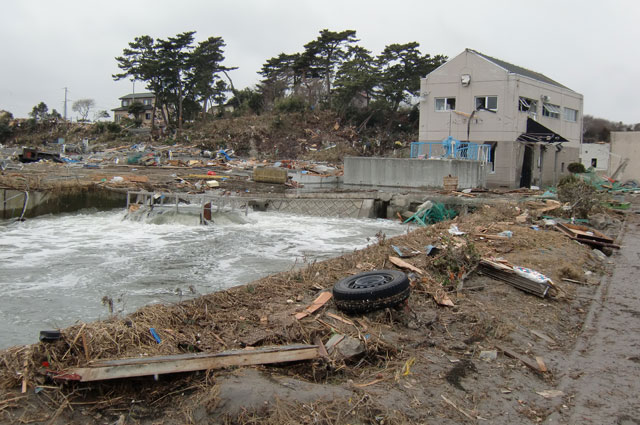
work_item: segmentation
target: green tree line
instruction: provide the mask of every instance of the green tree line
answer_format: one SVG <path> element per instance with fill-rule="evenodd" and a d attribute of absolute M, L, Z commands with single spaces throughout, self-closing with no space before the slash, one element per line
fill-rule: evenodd
<path fill-rule="evenodd" d="M 194 40 L 195 31 L 186 32 L 164 39 L 155 39 L 147 35 L 136 37 L 116 60 L 121 72 L 112 76 L 116 80 L 131 78 L 146 83 L 146 88 L 157 96 L 152 121 L 157 110 L 170 125 L 181 129 L 184 117 L 194 118 L 201 111 L 203 118 L 212 105 L 224 105 L 230 92 L 232 96 L 230 103 L 239 111 L 259 114 L 270 110 L 293 111 L 311 108 L 328 108 L 344 115 L 355 108 L 368 110 L 373 102 L 395 112 L 404 104 L 409 104 L 413 98 L 419 95 L 420 79 L 447 60 L 446 56 L 421 53 L 419 43 L 389 44 L 378 56 L 359 44 L 354 29 L 336 32 L 322 29 L 316 39 L 304 44 L 302 51 L 295 53 L 284 53 L 266 60 L 259 72 L 261 79 L 255 88 L 235 89 L 229 72 L 238 68 L 223 64 L 225 43 L 221 37 L 211 37 L 198 43 Z"/>

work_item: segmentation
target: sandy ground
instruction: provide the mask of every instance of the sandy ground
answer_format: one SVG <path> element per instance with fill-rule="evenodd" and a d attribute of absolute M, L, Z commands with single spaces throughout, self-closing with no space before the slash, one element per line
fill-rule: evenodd
<path fill-rule="evenodd" d="M 566 395 L 565 399 L 569 408 L 563 408 L 548 418 L 546 423 L 587 424 L 640 424 L 640 297 L 638 293 L 638 275 L 640 255 L 640 220 L 637 214 L 630 214 L 623 233 L 621 251 L 611 258 L 614 270 L 603 281 L 595 295 L 585 321 L 584 329 L 573 350 L 562 365 L 563 376 L 558 386 Z"/>

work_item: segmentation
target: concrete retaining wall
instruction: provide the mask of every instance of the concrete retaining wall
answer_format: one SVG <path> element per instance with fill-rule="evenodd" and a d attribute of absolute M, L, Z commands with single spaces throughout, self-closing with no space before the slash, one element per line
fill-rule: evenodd
<path fill-rule="evenodd" d="M 102 190 L 89 188 L 61 192 L 39 191 L 29 191 L 24 218 L 30 218 L 45 214 L 53 214 L 76 211 L 85 208 L 95 208 L 99 210 L 104 210 L 126 206 L 126 194 L 108 190 Z M 9 189 L 0 189 L 0 219 L 20 218 L 25 202 L 25 192 Z"/>
<path fill-rule="evenodd" d="M 488 166 L 476 161 L 441 159 L 408 159 L 386 158 L 352 157 L 345 157 L 344 162 L 344 185 L 362 185 L 396 187 L 422 187 L 439 188 L 443 186 L 443 177 L 451 175 L 458 178 L 458 189 L 485 187 Z"/>

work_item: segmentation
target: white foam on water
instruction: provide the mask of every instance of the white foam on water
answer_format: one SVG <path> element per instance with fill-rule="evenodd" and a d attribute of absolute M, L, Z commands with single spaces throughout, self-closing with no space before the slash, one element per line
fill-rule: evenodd
<path fill-rule="evenodd" d="M 0 330 L 0 348 L 35 341 L 39 330 L 67 326 L 77 321 L 88 321 L 107 317 L 109 313 L 101 301 L 104 296 L 113 298 L 117 311 L 129 312 L 149 303 L 168 303 L 195 296 L 190 289 L 203 294 L 238 285 L 309 262 L 337 256 L 373 244 L 379 231 L 391 236 L 405 232 L 406 226 L 386 220 L 322 218 L 275 213 L 250 212 L 244 224 L 236 223 L 233 217 L 219 220 L 208 226 L 196 225 L 180 216 L 171 221 L 170 216 L 163 217 L 164 225 L 124 219 L 125 213 L 119 210 L 106 212 L 85 211 L 80 213 L 41 217 L 0 227 L 0 287 L 4 293 L 0 300 L 0 319 L 5 324 Z"/>

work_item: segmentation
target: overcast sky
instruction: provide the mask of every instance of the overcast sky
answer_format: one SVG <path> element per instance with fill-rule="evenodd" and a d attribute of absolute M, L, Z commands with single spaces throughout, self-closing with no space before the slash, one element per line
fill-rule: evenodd
<path fill-rule="evenodd" d="M 325 28 L 335 31 L 356 30 L 361 45 L 377 54 L 388 44 L 418 41 L 422 53 L 443 54 L 451 58 L 468 48 L 541 73 L 584 95 L 584 113 L 630 124 L 640 122 L 639 79 L 640 0 L 620 0 L 458 0 L 454 1 L 402 0 L 272 0 L 201 0 L 136 2 L 132 1 L 26 0 L 3 2 L 0 12 L 0 108 L 11 112 L 17 117 L 26 117 L 33 107 L 41 101 L 63 114 L 64 87 L 68 87 L 68 116 L 75 116 L 70 107 L 74 100 L 90 97 L 96 101 L 96 110 L 117 108 L 119 97 L 132 91 L 131 81 L 114 82 L 111 76 L 118 71 L 115 59 L 133 38 L 142 34 L 162 39 L 185 31 L 196 30 L 196 41 L 219 35 L 225 40 L 226 65 L 240 67 L 231 74 L 237 88 L 252 86 L 259 80 L 258 72 L 265 60 L 282 53 L 302 52 L 304 44 L 316 38 L 319 31 Z M 143 83 L 136 83 L 136 92 L 143 91 Z"/>

